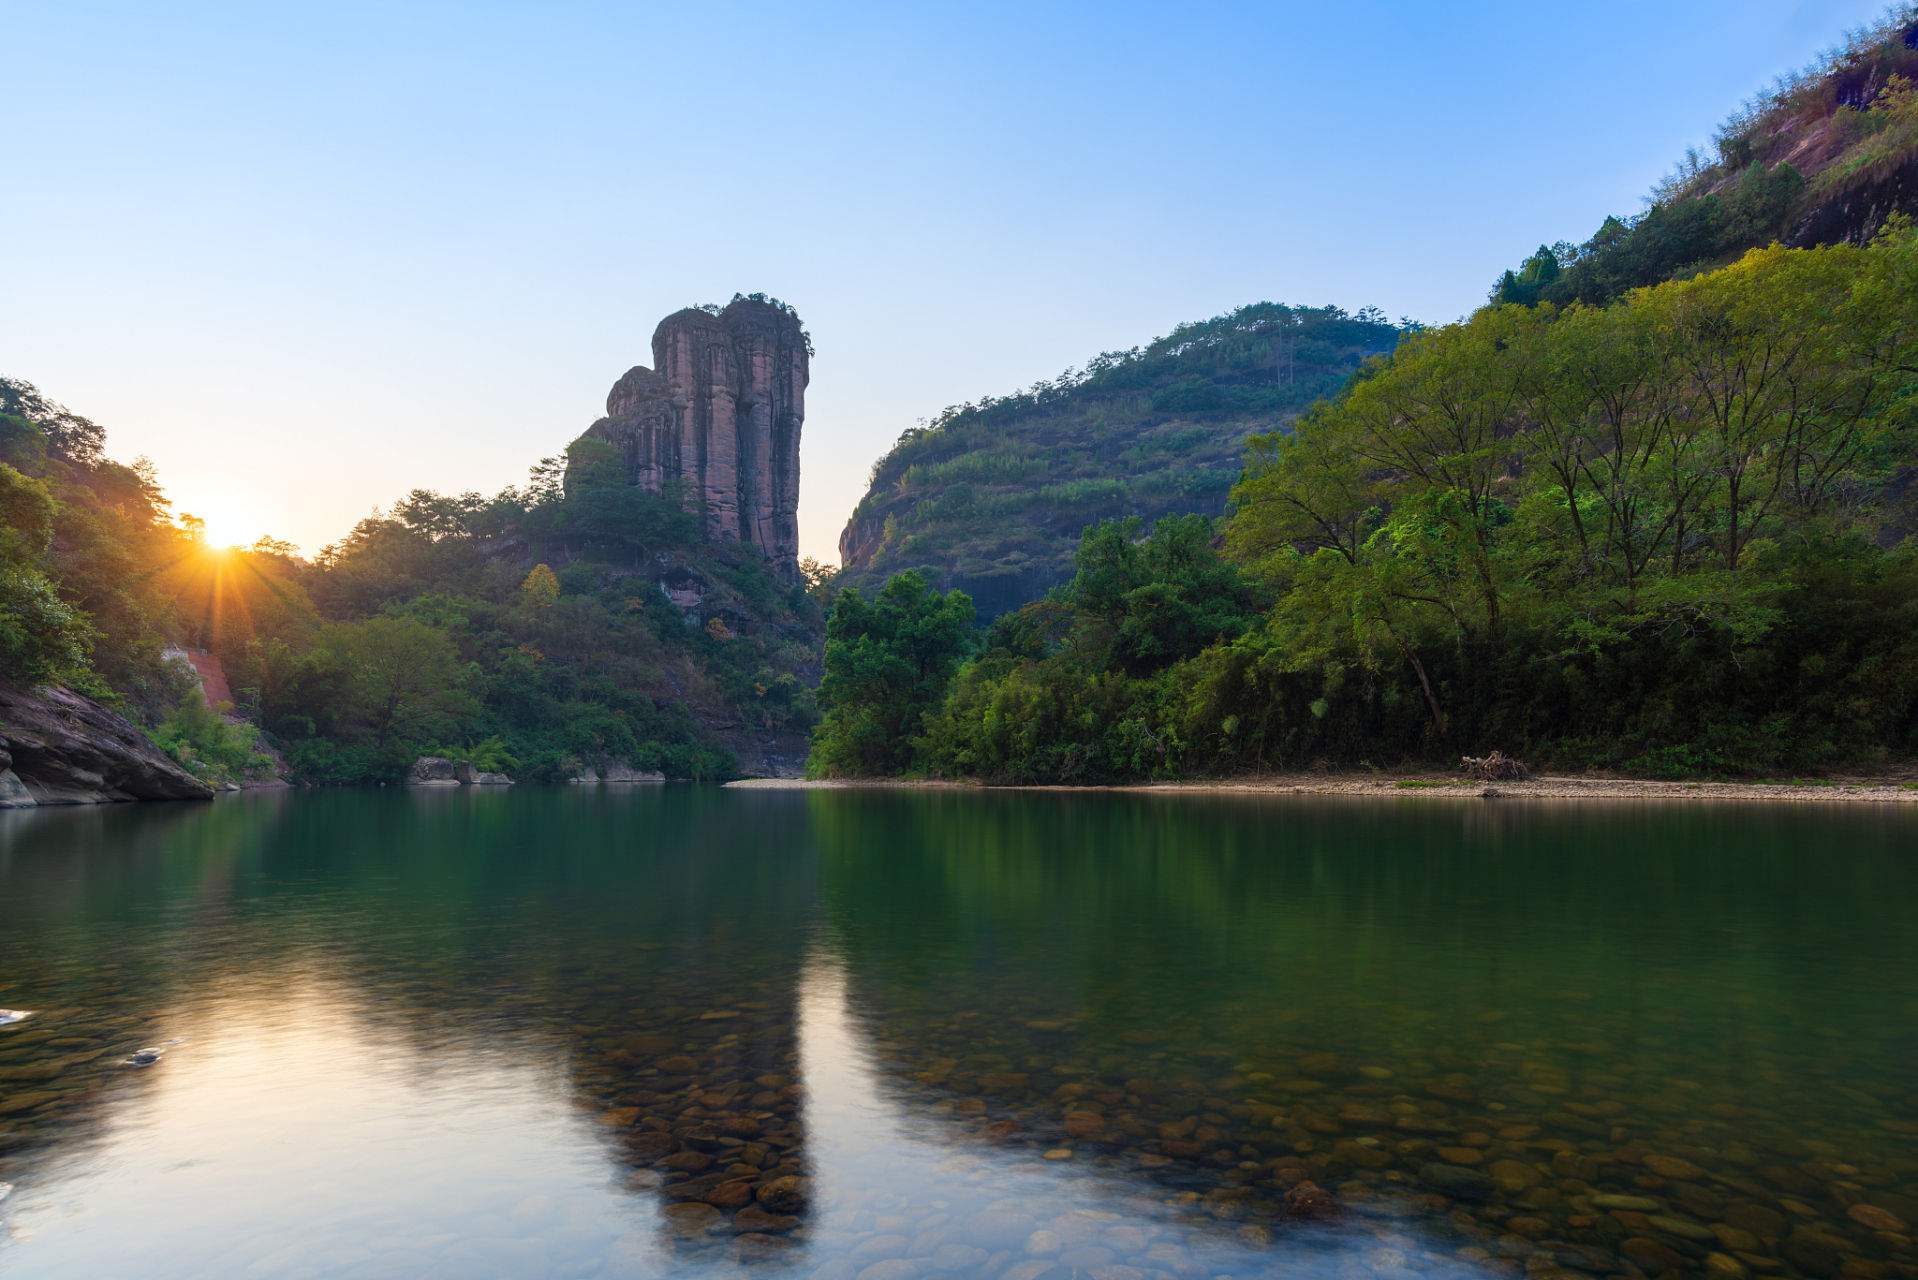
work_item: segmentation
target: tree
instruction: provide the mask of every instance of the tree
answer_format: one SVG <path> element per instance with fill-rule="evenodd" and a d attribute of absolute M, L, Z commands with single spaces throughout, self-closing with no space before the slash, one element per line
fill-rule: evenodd
<path fill-rule="evenodd" d="M 468 701 L 463 688 L 467 674 L 446 634 L 412 618 L 384 616 L 335 628 L 331 640 L 351 675 L 351 695 L 357 712 L 375 738 L 375 749 L 384 749 L 395 735 L 405 738 L 443 728 L 467 709 Z M 443 731 L 432 736 L 451 736 Z"/>
<path fill-rule="evenodd" d="M 1111 629 L 1108 660 L 1139 676 L 1196 654 L 1210 644 L 1235 639 L 1256 624 L 1266 603 L 1257 584 L 1214 551 L 1212 520 L 1201 514 L 1161 517 L 1149 537 L 1140 537 L 1144 523 L 1138 518 L 1102 521 L 1084 531 L 1076 558 L 1079 568 L 1069 594 L 1082 611 Z"/>
<path fill-rule="evenodd" d="M 51 545 L 57 506 L 45 485 L 0 462 L 0 676 L 36 685 L 84 668 L 92 630 L 83 615 L 62 599 L 40 566 Z"/>
<path fill-rule="evenodd" d="M 816 732 L 808 769 L 816 775 L 873 775 L 895 773 L 909 768 L 915 757 L 914 738 L 922 731 L 925 715 L 939 705 L 961 661 L 970 651 L 974 609 L 970 598 L 956 589 L 940 596 L 917 572 L 909 571 L 890 578 L 870 604 L 856 588 L 840 592 L 827 627 L 824 674 L 818 701 L 827 714 Z"/>
<path fill-rule="evenodd" d="M 545 609 L 557 601 L 560 595 L 560 585 L 556 576 L 548 565 L 541 563 L 528 573 L 521 586 L 521 594 L 533 609 Z"/>

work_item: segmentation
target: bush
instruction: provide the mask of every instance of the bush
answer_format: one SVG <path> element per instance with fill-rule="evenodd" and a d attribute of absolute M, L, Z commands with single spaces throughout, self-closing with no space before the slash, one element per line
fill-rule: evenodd
<path fill-rule="evenodd" d="M 219 782 L 238 782 L 248 770 L 271 767 L 273 759 L 254 750 L 258 732 L 254 726 L 228 724 L 217 709 L 208 706 L 199 688 L 192 688 L 166 720 L 150 732 L 153 740 L 186 769 L 202 779 Z"/>

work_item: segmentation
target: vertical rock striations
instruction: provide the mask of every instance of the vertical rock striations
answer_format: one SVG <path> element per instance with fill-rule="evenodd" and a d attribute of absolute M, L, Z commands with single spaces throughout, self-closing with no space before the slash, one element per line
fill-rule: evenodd
<path fill-rule="evenodd" d="M 713 540 L 737 538 L 757 545 L 788 578 L 796 573 L 800 437 L 809 372 L 808 340 L 796 315 L 780 303 L 740 297 L 718 314 L 690 307 L 662 320 L 652 339 L 654 367 L 636 366 L 619 379 L 608 396 L 607 415 L 584 433 L 611 443 L 623 463 L 629 483 L 659 494 L 676 481 L 687 502 L 701 509 L 705 536 Z"/>

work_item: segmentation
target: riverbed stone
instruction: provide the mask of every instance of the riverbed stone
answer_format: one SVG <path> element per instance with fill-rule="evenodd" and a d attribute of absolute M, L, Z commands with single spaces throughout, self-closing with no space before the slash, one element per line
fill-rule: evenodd
<path fill-rule="evenodd" d="M 1650 1215 L 1648 1219 L 1650 1225 L 1658 1230 L 1687 1239 L 1702 1241 L 1716 1240 L 1716 1235 L 1710 1228 L 1693 1221 L 1662 1215 Z"/>
<path fill-rule="evenodd" d="M 1737 1259 L 1722 1252 L 1710 1252 L 1704 1260 L 1704 1271 L 1713 1280 L 1748 1280 L 1750 1269 Z"/>
<path fill-rule="evenodd" d="M 1488 1166 L 1486 1172 L 1493 1178 L 1501 1182 L 1516 1182 L 1527 1188 L 1539 1186 L 1545 1177 L 1538 1169 L 1519 1161 L 1508 1159 L 1501 1159 L 1493 1162 Z M 1440 1148 L 1441 1155 L 1450 1149 Z"/>
<path fill-rule="evenodd" d="M 1677 1157 L 1652 1153 L 1643 1157 L 1643 1164 L 1655 1174 L 1661 1177 L 1674 1180 L 1692 1180 L 1706 1176 L 1706 1171 L 1690 1161 Z"/>
<path fill-rule="evenodd" d="M 1602 1194 L 1591 1197 L 1593 1205 L 1598 1208 L 1612 1210 L 1625 1210 L 1643 1213 L 1655 1212 L 1663 1207 L 1659 1201 L 1645 1197 L 1617 1194 Z"/>
<path fill-rule="evenodd" d="M 696 1201 L 689 1201 L 666 1206 L 662 1211 L 662 1217 L 670 1231 L 681 1238 L 691 1238 L 702 1235 L 712 1228 L 720 1225 L 725 1220 L 719 1210 L 708 1204 Z"/>
<path fill-rule="evenodd" d="M 800 1247 L 798 1242 L 779 1235 L 756 1233 L 747 1233 L 737 1236 L 731 1255 L 738 1261 L 748 1265 L 782 1260 L 797 1253 Z"/>
<path fill-rule="evenodd" d="M 1682 1265 L 1684 1260 L 1678 1252 L 1664 1243 L 1645 1237 L 1632 1237 L 1621 1241 L 1618 1252 L 1650 1274 L 1657 1275 Z"/>
<path fill-rule="evenodd" d="M 1496 1183 L 1490 1175 L 1478 1170 L 1462 1167 L 1455 1164 L 1434 1162 L 1422 1165 L 1417 1173 L 1421 1181 L 1449 1195 L 1459 1197 L 1476 1198 L 1488 1195 L 1496 1189 Z"/>
<path fill-rule="evenodd" d="M 880 1261 L 864 1267 L 857 1274 L 857 1280 L 910 1280 L 920 1272 L 920 1265 L 917 1261 L 895 1258 Z M 793 1242 L 787 1241 L 788 1246 Z"/>
<path fill-rule="evenodd" d="M 1022 1248 L 1025 1240 L 1033 1231 L 1037 1225 L 1030 1215 L 1013 1210 L 989 1209 L 970 1215 L 963 1224 L 967 1238 L 977 1245 L 990 1251 Z"/>
<path fill-rule="evenodd" d="M 1767 1164 L 1759 1167 L 1756 1171 L 1759 1176 L 1787 1193 L 1814 1200 L 1822 1197 L 1824 1193 L 1823 1184 L 1802 1170 L 1779 1164 Z"/>
<path fill-rule="evenodd" d="M 1023 1253 L 1033 1257 L 1054 1257 L 1063 1251 L 1064 1244 L 1061 1238 L 1056 1232 L 1046 1229 L 1041 1229 L 1031 1233 L 1023 1244 Z"/>
<path fill-rule="evenodd" d="M 1910 1229 L 1905 1221 L 1889 1211 L 1868 1203 L 1850 1205 L 1846 1214 L 1853 1220 L 1874 1231 L 1905 1233 Z"/>
<path fill-rule="evenodd" d="M 1772 1208 L 1753 1202 L 1740 1202 L 1728 1206 L 1724 1214 L 1725 1223 L 1761 1237 L 1777 1238 L 1786 1234 L 1788 1225 L 1784 1216 Z"/>
<path fill-rule="evenodd" d="M 800 1225 L 802 1221 L 801 1217 L 768 1213 L 752 1204 L 740 1209 L 734 1218 L 734 1225 L 739 1231 L 767 1234 L 790 1230 Z"/>
<path fill-rule="evenodd" d="M 1350 1141 L 1342 1141 L 1334 1145 L 1332 1153 L 1334 1158 L 1364 1169 L 1383 1169 L 1393 1164 L 1394 1158 L 1391 1153 L 1378 1147 Z"/>
<path fill-rule="evenodd" d="M 1781 1251 L 1786 1259 L 1809 1275 L 1824 1279 L 1837 1275 L 1843 1266 L 1843 1259 L 1836 1247 L 1823 1241 L 1803 1236 L 1795 1236 L 1782 1241 Z"/>

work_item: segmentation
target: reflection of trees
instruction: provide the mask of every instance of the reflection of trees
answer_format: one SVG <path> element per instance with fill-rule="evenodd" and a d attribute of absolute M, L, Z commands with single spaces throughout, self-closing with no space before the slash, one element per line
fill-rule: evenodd
<path fill-rule="evenodd" d="M 356 1002 L 352 1016 L 364 1036 L 422 1056 L 453 1053 L 540 1059 L 563 1053 L 578 1101 L 626 1123 L 604 1129 L 612 1159 L 649 1166 L 670 1148 L 712 1157 L 698 1169 L 663 1169 L 655 1180 L 667 1202 L 699 1201 L 682 1186 L 756 1159 L 745 1201 L 772 1219 L 798 1206 L 798 1194 L 757 1185 L 801 1173 L 793 1023 L 795 973 L 815 894 L 802 810 L 793 797 L 741 797 L 705 789 L 670 787 L 627 792 L 598 789 L 343 791 L 245 796 L 208 805 L 145 806 L 40 815 L 7 828 L 0 854 L 8 898 L 27 903 L 0 940 L 4 972 L 47 975 L 34 1000 L 99 1001 L 148 1012 L 242 974 L 250 985 L 319 979 Z M 707 1199 L 738 1199 L 722 1178 L 692 1189 Z"/>
<path fill-rule="evenodd" d="M 830 920 L 856 999 L 906 1071 L 950 1089 L 975 1090 L 980 1076 L 1032 1075 L 1031 1089 L 999 1088 L 1014 1110 L 1070 1079 L 1221 1081 L 1237 1066 L 1279 1072 L 1314 1054 L 1369 1055 L 1435 1064 L 1498 1042 L 1548 1035 L 1588 1043 L 1630 1041 L 1646 1010 L 1743 1038 L 1757 1009 L 1820 1009 L 1835 994 L 1837 955 L 1808 944 L 1801 922 L 1851 920 L 1893 954 L 1911 873 L 1875 857 L 1846 857 L 1851 830 L 1877 827 L 1880 815 L 1804 811 L 1495 805 L 1428 800 L 1388 803 L 1083 793 L 836 792 L 810 794 Z M 1689 975 L 1682 988 L 1661 985 L 1675 971 Z M 1730 986 L 1754 1004 L 1726 1005 Z"/>

